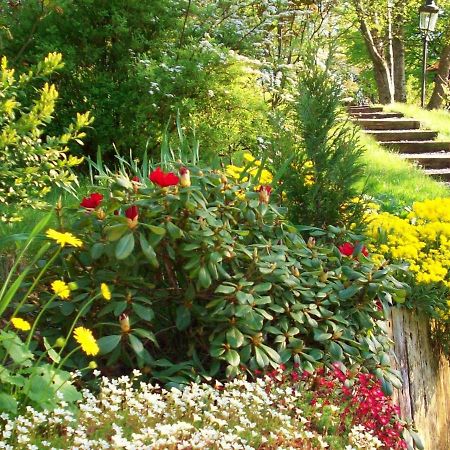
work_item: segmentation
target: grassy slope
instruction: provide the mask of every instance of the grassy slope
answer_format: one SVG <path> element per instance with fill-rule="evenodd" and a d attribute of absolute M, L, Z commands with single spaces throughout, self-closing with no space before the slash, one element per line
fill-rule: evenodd
<path fill-rule="evenodd" d="M 372 196 L 378 199 L 385 200 L 389 203 L 393 202 L 398 205 L 410 205 L 415 201 L 450 196 L 450 189 L 427 176 L 418 168 L 403 159 L 398 155 L 392 152 L 387 151 L 383 148 L 372 138 L 361 133 L 361 143 L 366 149 L 363 159 L 366 165 L 367 182 L 366 189 L 367 194 Z"/>
<path fill-rule="evenodd" d="M 421 121 L 424 127 L 439 132 L 438 139 L 440 141 L 450 141 L 450 112 L 443 110 L 433 110 L 431 111 L 423 109 L 416 105 L 399 103 L 394 103 L 394 104 L 385 106 L 385 110 L 399 112 L 403 113 L 406 117 L 410 117 Z"/>

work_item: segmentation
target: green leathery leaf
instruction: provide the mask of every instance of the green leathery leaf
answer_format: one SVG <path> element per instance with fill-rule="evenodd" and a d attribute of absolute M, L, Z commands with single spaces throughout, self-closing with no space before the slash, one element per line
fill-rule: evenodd
<path fill-rule="evenodd" d="M 138 356 L 141 355 L 144 349 L 143 345 L 139 338 L 138 338 L 132 334 L 130 334 L 128 335 L 131 347 Z"/>
<path fill-rule="evenodd" d="M 231 350 L 227 350 L 223 355 L 223 358 L 232 366 L 238 366 L 240 362 L 240 358 L 239 354 L 236 350 L 230 349 Z"/>
<path fill-rule="evenodd" d="M 108 336 L 105 336 L 98 339 L 97 342 L 99 346 L 101 354 L 105 354 L 109 353 L 115 349 L 117 347 L 121 340 L 121 335 L 112 335 Z"/>
<path fill-rule="evenodd" d="M 202 266 L 199 271 L 198 280 L 201 288 L 208 289 L 212 282 L 209 272 L 205 266 Z"/>
<path fill-rule="evenodd" d="M 232 347 L 237 348 L 241 347 L 244 342 L 244 336 L 241 332 L 240 330 L 235 327 L 229 329 L 226 334 L 227 341 Z"/>
<path fill-rule="evenodd" d="M 155 316 L 155 314 L 151 306 L 144 306 L 137 303 L 133 303 L 132 306 L 133 311 L 142 319 L 149 322 L 152 321 Z"/>
<path fill-rule="evenodd" d="M 134 235 L 131 233 L 124 235 L 118 242 L 115 250 L 115 254 L 116 258 L 120 260 L 125 259 L 132 253 L 134 249 L 135 243 Z"/>
<path fill-rule="evenodd" d="M 129 229 L 128 225 L 126 224 L 117 224 L 106 228 L 105 231 L 108 240 L 112 242 L 119 240 Z"/>
<path fill-rule="evenodd" d="M 186 307 L 182 305 L 177 308 L 176 313 L 176 324 L 177 328 L 181 331 L 185 330 L 190 324 L 191 322 L 191 314 L 190 309 L 186 308 Z"/>

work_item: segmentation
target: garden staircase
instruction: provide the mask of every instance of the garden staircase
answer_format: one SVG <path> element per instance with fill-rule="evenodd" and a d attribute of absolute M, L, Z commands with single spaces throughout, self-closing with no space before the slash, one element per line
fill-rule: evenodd
<path fill-rule="evenodd" d="M 384 112 L 382 107 L 367 106 L 352 106 L 347 109 L 355 122 L 369 135 L 373 136 L 383 146 L 391 150 L 397 151 L 404 158 L 419 165 L 429 175 L 446 182 L 450 182 L 450 142 L 440 142 L 436 140 L 438 132 L 423 129 L 420 122 L 414 119 L 404 118 L 402 113 Z"/>

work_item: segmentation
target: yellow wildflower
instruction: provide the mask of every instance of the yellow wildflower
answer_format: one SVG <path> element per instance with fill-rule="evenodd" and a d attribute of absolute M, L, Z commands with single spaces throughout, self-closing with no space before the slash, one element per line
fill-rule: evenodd
<path fill-rule="evenodd" d="M 63 247 L 67 244 L 70 245 L 74 247 L 81 247 L 82 245 L 82 241 L 74 236 L 74 235 L 68 232 L 62 233 L 57 231 L 53 229 L 49 229 L 46 233 L 47 237 L 54 240 L 55 241 Z"/>
<path fill-rule="evenodd" d="M 104 299 L 108 301 L 111 300 L 112 294 L 111 296 L 111 292 L 107 284 L 105 283 L 101 283 L 100 289 L 101 287 L 101 293 Z"/>
<path fill-rule="evenodd" d="M 94 356 L 99 353 L 99 348 L 97 342 L 92 334 L 91 330 L 80 326 L 80 327 L 75 328 L 74 333 L 74 337 L 76 341 L 80 344 L 83 351 L 88 355 Z"/>
<path fill-rule="evenodd" d="M 23 319 L 18 317 L 15 317 L 11 319 L 11 321 L 12 325 L 17 329 L 23 331 L 29 331 L 31 328 L 31 326 L 29 322 Z"/>
<path fill-rule="evenodd" d="M 53 292 L 62 299 L 68 299 L 70 295 L 70 289 L 67 283 L 66 283 L 62 280 L 55 280 L 51 285 Z"/>

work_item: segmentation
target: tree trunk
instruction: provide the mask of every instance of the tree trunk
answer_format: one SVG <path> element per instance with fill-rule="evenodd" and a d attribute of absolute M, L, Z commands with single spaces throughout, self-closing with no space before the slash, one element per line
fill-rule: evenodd
<path fill-rule="evenodd" d="M 391 75 L 390 67 L 383 54 L 382 49 L 377 48 L 376 41 L 376 37 L 374 37 L 365 20 L 360 18 L 360 28 L 365 40 L 368 51 L 373 64 L 374 74 L 378 92 L 379 102 L 382 104 L 386 104 L 393 103 L 394 99 L 394 82 Z"/>
<path fill-rule="evenodd" d="M 443 49 L 440 56 L 439 65 L 435 80 L 435 84 L 433 92 L 430 100 L 428 106 L 427 104 L 427 109 L 437 109 L 441 108 L 443 102 L 445 97 L 445 91 L 448 84 L 449 79 L 450 65 L 450 44 L 446 44 Z"/>
<path fill-rule="evenodd" d="M 394 100 L 394 95 L 391 77 L 389 68 L 387 62 L 384 61 L 372 60 L 373 64 L 374 76 L 377 87 L 379 103 L 384 104 L 391 104 Z"/>
<path fill-rule="evenodd" d="M 404 31 L 403 25 L 395 27 L 393 41 L 394 70 L 394 80 L 395 92 L 394 97 L 395 101 L 403 103 L 407 101 L 406 88 L 405 61 Z"/>

